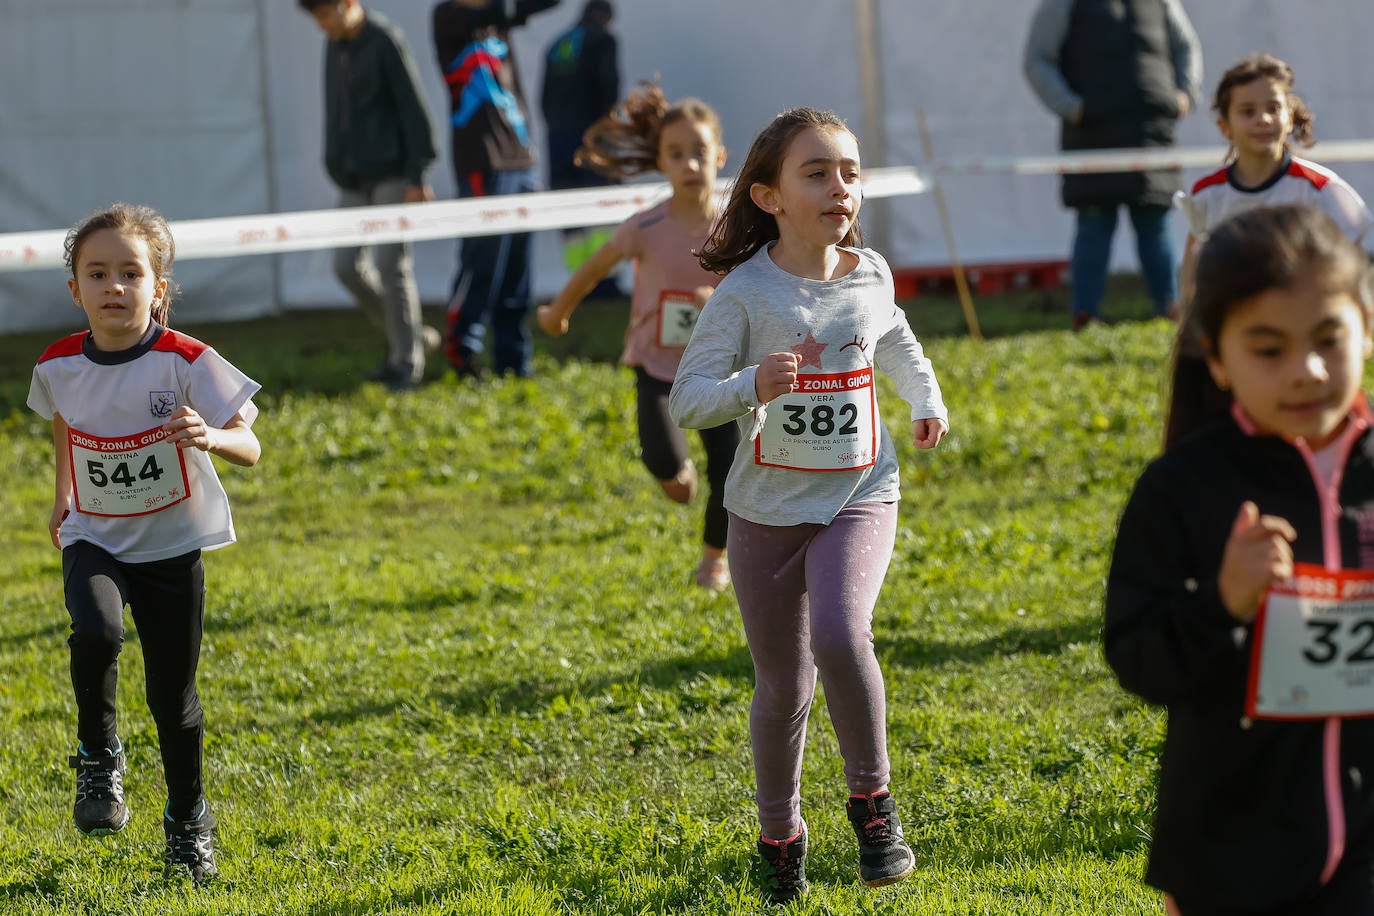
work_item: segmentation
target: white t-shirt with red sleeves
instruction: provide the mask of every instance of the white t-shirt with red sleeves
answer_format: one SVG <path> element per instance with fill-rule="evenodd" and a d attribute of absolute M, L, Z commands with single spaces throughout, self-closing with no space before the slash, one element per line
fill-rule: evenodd
<path fill-rule="evenodd" d="M 705 243 L 708 233 L 706 229 L 696 232 L 669 213 L 669 200 L 629 217 L 616 230 L 611 240 L 635 266 L 630 316 L 621 363 L 643 368 L 648 375 L 661 381 L 673 382 L 684 347 L 689 339 L 699 311 L 695 298 L 695 289 L 702 286 L 714 287 L 721 278 L 701 268 L 695 254 Z"/>
<path fill-rule="evenodd" d="M 1360 242 L 1374 221 L 1374 217 L 1359 194 L 1333 171 L 1317 164 L 1290 155 L 1286 157 L 1272 177 L 1258 187 L 1246 188 L 1235 182 L 1232 165 L 1197 180 L 1190 193 L 1178 192 L 1174 202 L 1188 218 L 1192 235 L 1199 240 L 1205 239 L 1212 229 L 1229 217 L 1258 207 L 1294 204 L 1312 204 L 1326 212 L 1353 241 Z"/>
<path fill-rule="evenodd" d="M 103 548 L 122 562 L 140 563 L 169 558 L 198 549 L 212 549 L 234 542 L 235 536 L 228 500 L 208 453 L 195 448 L 178 449 L 160 428 L 180 405 L 190 405 L 210 426 L 223 428 L 237 413 L 251 426 L 259 411 L 250 399 L 261 387 L 203 342 L 154 323 L 140 343 L 122 352 L 95 349 L 87 331 L 58 340 L 43 353 L 33 371 L 27 406 L 49 421 L 59 414 L 70 429 L 66 446 L 72 459 L 73 500 L 59 535 L 63 547 L 82 539 Z"/>

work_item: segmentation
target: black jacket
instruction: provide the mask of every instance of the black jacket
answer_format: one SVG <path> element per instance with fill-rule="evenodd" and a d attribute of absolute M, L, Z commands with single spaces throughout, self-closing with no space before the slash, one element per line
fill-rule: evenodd
<path fill-rule="evenodd" d="M 479 9 L 444 0 L 433 7 L 432 33 L 437 63 L 450 95 L 451 153 L 455 175 L 463 179 L 473 174 L 531 168 L 536 164 L 532 148 L 528 108 L 509 37 L 510 28 L 523 25 L 530 16 L 555 6 L 560 0 L 493 0 Z"/>
<path fill-rule="evenodd" d="M 1107 659 L 1125 688 L 1167 708 L 1168 727 L 1160 770 L 1155 828 L 1146 879 L 1155 886 L 1191 900 L 1262 910 L 1315 893 L 1328 853 L 1328 822 L 1323 786 L 1323 722 L 1250 721 L 1243 716 L 1252 628 L 1237 625 L 1220 603 L 1216 582 L 1224 547 L 1241 503 L 1250 498 L 1263 513 L 1287 518 L 1299 534 L 1292 550 L 1298 562 L 1323 563 L 1322 520 L 1317 488 L 1298 447 L 1276 437 L 1247 435 L 1229 415 L 1174 446 L 1144 470 L 1122 515 L 1107 585 L 1104 636 Z M 1339 539 L 1344 568 L 1368 567 L 1374 548 L 1374 436 L 1367 429 L 1354 441 L 1340 487 Z M 1374 718 L 1341 721 L 1340 772 L 1347 848 L 1370 838 L 1374 820 Z"/>
<path fill-rule="evenodd" d="M 1164 5 L 1158 0 L 1080 0 L 1074 3 L 1060 59 L 1060 69 L 1068 85 L 1084 99 L 1080 123 L 1062 125 L 1061 149 L 1076 150 L 1174 146 L 1179 107 Z M 1069 207 L 1128 204 L 1171 205 L 1173 194 L 1182 187 L 1179 169 L 1159 169 L 1143 172 L 1065 174 L 1061 187 L 1063 203 Z"/>
<path fill-rule="evenodd" d="M 593 17 L 587 17 L 574 27 L 557 37 L 547 48 L 541 94 L 541 108 L 548 131 L 581 135 L 591 124 L 611 110 L 620 96 L 616 38 Z"/>
<path fill-rule="evenodd" d="M 329 175 L 340 188 L 355 189 L 379 180 L 400 178 L 418 186 L 423 183 L 423 172 L 436 158 L 432 127 L 424 103 L 414 62 L 402 32 L 384 17 L 368 9 L 362 30 L 353 39 L 327 41 L 325 49 L 325 163 Z"/>

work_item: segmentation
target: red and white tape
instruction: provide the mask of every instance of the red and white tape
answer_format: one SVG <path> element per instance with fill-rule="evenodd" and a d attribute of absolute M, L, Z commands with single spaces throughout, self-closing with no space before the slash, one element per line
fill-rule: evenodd
<path fill-rule="evenodd" d="M 275 253 L 384 243 L 478 236 L 617 223 L 670 195 L 670 186 L 664 181 L 579 190 L 544 192 L 408 204 L 293 212 L 171 222 L 178 260 Z M 66 230 L 0 234 L 0 272 L 62 268 Z M 865 196 L 877 197 L 919 193 L 929 185 L 916 168 L 871 169 L 865 176 Z"/>

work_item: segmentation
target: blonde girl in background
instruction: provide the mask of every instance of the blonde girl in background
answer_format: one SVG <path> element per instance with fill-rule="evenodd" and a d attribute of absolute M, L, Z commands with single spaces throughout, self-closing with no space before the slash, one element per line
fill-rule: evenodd
<path fill-rule="evenodd" d="M 744 432 L 726 483 L 725 504 L 731 515 L 728 547 L 735 589 L 757 680 L 749 717 L 760 831 L 757 847 L 765 897 L 781 904 L 805 892 L 808 833 L 802 814 L 800 781 L 807 720 L 819 672 L 844 764 L 848 817 L 858 840 L 858 875 L 869 887 L 890 884 L 908 876 L 915 866 L 889 786 L 884 683 L 873 646 L 872 615 L 894 548 L 899 490 L 896 450 L 878 411 L 874 369 L 887 373 L 910 408 L 911 434 L 916 448 L 933 449 L 948 430 L 948 415 L 931 365 L 896 302 L 891 272 L 881 256 L 862 246 L 858 215 L 862 199 L 858 139 L 831 113 L 802 108 L 782 112 L 753 142 L 722 217 L 700 256 L 703 268 L 725 275 L 708 301 L 685 352 L 669 399 L 672 418 L 685 427 L 711 427 L 734 420 Z"/>
<path fill-rule="evenodd" d="M 629 218 L 575 273 L 551 303 L 538 309 L 537 317 L 542 330 L 555 337 L 567 332 L 572 311 L 622 261 L 631 260 L 635 268 L 629 323 L 621 361 L 635 369 L 638 424 L 642 461 L 670 499 L 686 505 L 696 493 L 698 480 L 683 433 L 668 417 L 668 397 L 682 354 L 700 310 L 718 278 L 700 267 L 696 256 L 709 234 L 715 215 L 715 178 L 726 158 L 718 115 L 699 99 L 684 99 L 669 106 L 659 86 L 642 83 L 628 98 L 587 130 L 579 163 L 617 179 L 655 171 L 667 176 L 673 192 L 668 199 Z M 708 487 L 701 557 L 694 574 L 697 585 L 717 591 L 729 588 L 730 576 L 725 554 L 728 517 L 722 502 L 724 484 L 739 438 L 734 423 L 725 423 L 698 431 L 706 454 Z"/>
<path fill-rule="evenodd" d="M 147 701 L 157 728 L 168 798 L 163 814 L 166 873 L 188 875 L 198 884 L 217 875 L 212 834 L 214 822 L 202 788 L 203 716 L 196 685 L 204 612 L 205 586 L 201 552 L 233 543 L 235 536 L 228 500 L 209 455 L 246 467 L 258 462 L 261 447 L 251 428 L 258 411 L 251 399 L 260 387 L 204 343 L 168 328 L 174 241 L 165 219 L 152 208 L 119 203 L 91 215 L 67 234 L 66 253 L 71 297 L 89 321 L 89 330 L 62 338 L 45 350 L 34 369 L 27 404 L 52 424 L 56 457 L 55 498 L 48 529 L 54 546 L 61 549 L 66 606 L 71 619 L 70 668 L 77 708 L 77 752 L 68 762 L 76 770 L 75 827 L 86 836 L 120 832 L 129 820 L 122 779 L 127 759 L 115 722 L 118 661 L 124 635 L 123 608 L 129 605 L 143 651 Z"/>

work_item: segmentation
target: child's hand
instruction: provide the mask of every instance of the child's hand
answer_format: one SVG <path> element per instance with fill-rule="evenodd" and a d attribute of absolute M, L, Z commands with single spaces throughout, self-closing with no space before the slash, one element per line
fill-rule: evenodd
<path fill-rule="evenodd" d="M 772 353 L 765 357 L 756 369 L 755 378 L 756 396 L 761 404 L 768 403 L 780 395 L 795 390 L 800 356 L 791 352 Z"/>
<path fill-rule="evenodd" d="M 62 523 L 69 514 L 69 510 L 66 504 L 59 506 L 55 506 L 51 515 L 48 527 L 51 541 L 54 547 L 60 550 L 61 546 L 59 534 Z"/>
<path fill-rule="evenodd" d="M 211 451 L 214 446 L 214 431 L 194 409 L 185 404 L 177 408 L 162 428 L 171 432 L 170 441 L 176 442 L 179 449 L 194 447 L 204 451 Z"/>
<path fill-rule="evenodd" d="M 1296 532 L 1288 521 L 1280 517 L 1260 514 L 1256 503 L 1247 500 L 1241 506 L 1226 544 L 1218 577 L 1218 590 L 1223 604 L 1232 617 L 1243 623 L 1250 623 L 1256 615 L 1261 597 L 1274 582 L 1288 578 L 1293 572 L 1292 542 L 1296 539 Z"/>
<path fill-rule="evenodd" d="M 547 335 L 555 337 L 561 336 L 567 333 L 569 325 L 568 317 L 555 312 L 550 305 L 538 306 L 537 313 L 537 321 L 540 327 Z"/>
<path fill-rule="evenodd" d="M 938 418 L 914 419 L 912 426 L 915 446 L 920 449 L 934 449 L 949 430 L 944 421 Z"/>

